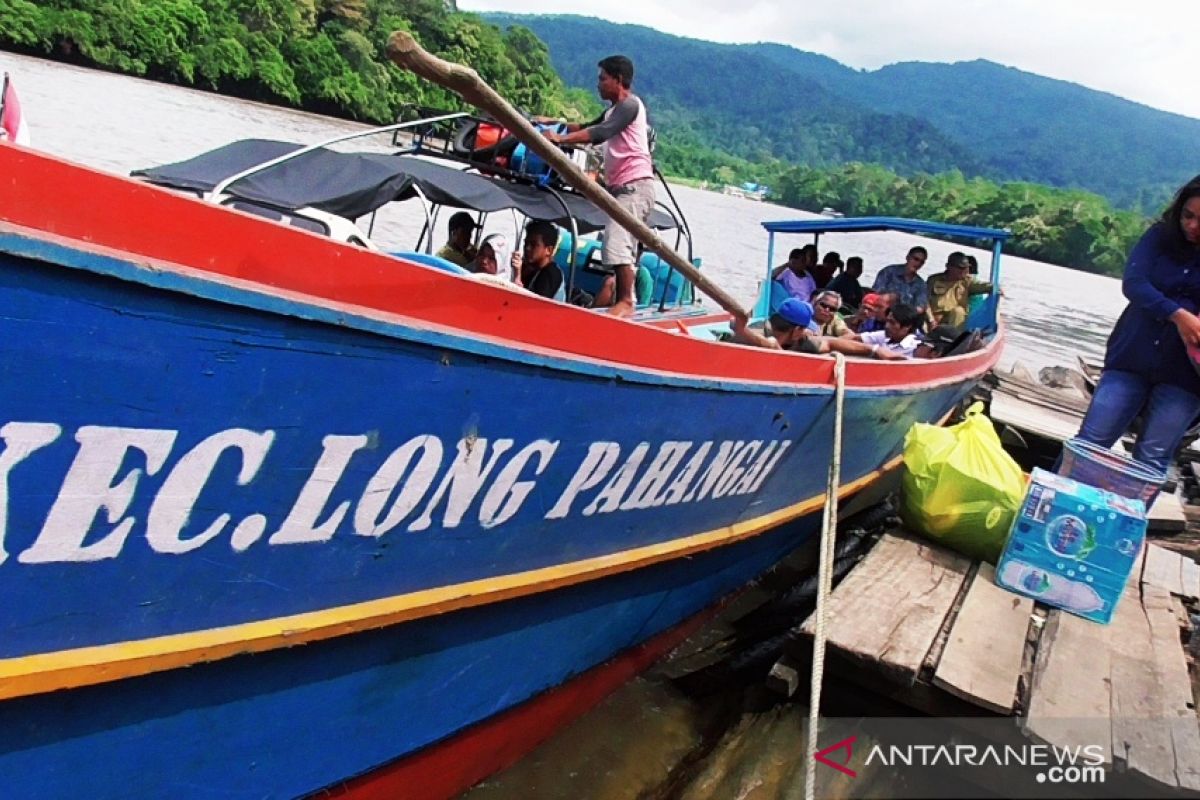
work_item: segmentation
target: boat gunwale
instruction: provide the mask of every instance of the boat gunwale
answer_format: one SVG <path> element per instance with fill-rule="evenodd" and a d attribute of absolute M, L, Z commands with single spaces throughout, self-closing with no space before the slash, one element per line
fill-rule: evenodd
<path fill-rule="evenodd" d="M 833 385 L 833 357 L 766 350 L 678 335 L 667 326 L 627 321 L 465 276 L 446 273 L 390 255 L 372 252 L 121 176 L 106 174 L 6 143 L 0 145 L 0 159 L 14 197 L 0 209 L 0 231 L 136 266 L 141 272 L 121 276 L 145 283 L 172 274 L 238 290 L 249 290 L 310 304 L 332 315 L 357 314 L 371 320 L 403 324 L 415 332 L 453 335 L 491 347 L 508 346 L 529 356 L 554 359 L 554 366 L 602 366 L 610 377 L 663 384 L 675 379 L 719 390 L 781 391 L 814 390 Z M 919 391 L 981 377 L 998 360 L 1004 334 L 999 330 L 982 350 L 950 358 L 899 361 L 847 360 L 847 390 Z M 106 190 L 113 195 L 111 203 L 94 203 Z M 303 271 L 286 266 L 296 263 L 320 265 Z M 69 191 L 53 192 L 47 185 L 64 185 Z M 97 263 L 73 265 L 98 271 Z M 196 234 L 213 227 L 202 241 Z M 556 334 L 574 328 L 570 338 Z"/>

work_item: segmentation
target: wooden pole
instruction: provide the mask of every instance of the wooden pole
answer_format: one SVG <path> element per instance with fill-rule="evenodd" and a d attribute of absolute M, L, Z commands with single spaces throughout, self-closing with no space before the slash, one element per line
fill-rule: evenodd
<path fill-rule="evenodd" d="M 547 140 L 499 94 L 482 80 L 474 70 L 459 64 L 445 61 L 425 51 L 410 33 L 396 30 L 390 37 L 387 50 L 389 58 L 396 64 L 432 82 L 456 92 L 468 103 L 488 113 L 505 126 L 519 140 L 549 163 L 570 185 L 630 232 L 644 246 L 665 260 L 725 310 L 737 317 L 748 319 L 750 315 L 735 299 L 701 273 L 690 263 L 661 240 L 654 231 L 619 205 L 605 189 L 585 175 L 558 147 Z"/>

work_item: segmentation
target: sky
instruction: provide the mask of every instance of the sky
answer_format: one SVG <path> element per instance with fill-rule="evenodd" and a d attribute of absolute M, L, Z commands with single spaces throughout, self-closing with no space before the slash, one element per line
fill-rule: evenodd
<path fill-rule="evenodd" d="M 644 25 L 677 35 L 728 43 L 770 41 L 829 56 L 853 68 L 872 69 L 900 61 L 957 62 L 981 58 L 1045 76 L 1069 81 L 1168 111 L 1200 119 L 1200 91 L 1188 81 L 1200 74 L 1193 56 L 1193 37 L 1200 28 L 1200 4 L 1192 0 L 1152 0 L 1140 3 L 1110 0 L 815 0 L 638 0 L 627 5 L 609 0 L 458 0 L 460 10 L 587 15 L 614 22 Z"/>

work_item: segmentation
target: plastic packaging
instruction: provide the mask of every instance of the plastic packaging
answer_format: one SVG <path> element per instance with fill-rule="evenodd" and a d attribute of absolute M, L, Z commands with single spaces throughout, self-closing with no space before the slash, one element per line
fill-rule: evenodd
<path fill-rule="evenodd" d="M 1075 481 L 1102 489 L 1124 497 L 1140 499 L 1148 509 L 1152 504 L 1167 476 L 1149 466 L 1083 440 L 1074 438 L 1065 442 L 1058 473 Z"/>
<path fill-rule="evenodd" d="M 1028 491 L 996 570 L 996 584 L 1104 625 L 1109 622 L 1119 603 L 1143 545 L 1146 527 L 1145 508 L 1140 499 L 1128 498 L 1039 469 L 1033 470 Z"/>
<path fill-rule="evenodd" d="M 1025 481 L 1020 467 L 1004 450 L 990 420 L 982 412 L 982 403 L 975 403 L 967 410 L 964 421 L 954 426 L 942 427 L 918 423 L 911 428 L 905 439 L 902 516 L 908 527 L 968 556 L 996 563 L 1024 495 Z"/>

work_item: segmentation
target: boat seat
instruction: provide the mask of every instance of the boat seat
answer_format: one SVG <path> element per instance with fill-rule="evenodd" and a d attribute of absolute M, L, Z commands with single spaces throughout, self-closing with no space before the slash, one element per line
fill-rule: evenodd
<path fill-rule="evenodd" d="M 437 269 L 454 274 L 470 274 L 468 270 L 452 262 L 435 255 L 413 251 L 390 251 L 388 254 L 394 257 Z"/>
<path fill-rule="evenodd" d="M 768 313 L 774 313 L 785 300 L 789 299 L 791 295 L 785 287 L 780 281 L 772 279 L 770 283 L 769 296 L 769 309 Z"/>

